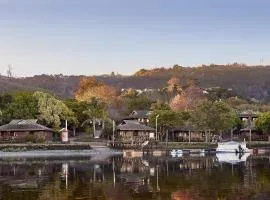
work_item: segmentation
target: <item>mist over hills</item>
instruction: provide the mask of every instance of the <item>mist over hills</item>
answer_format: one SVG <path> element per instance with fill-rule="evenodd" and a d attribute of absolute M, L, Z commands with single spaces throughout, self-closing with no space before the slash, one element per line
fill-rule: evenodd
<path fill-rule="evenodd" d="M 198 86 L 203 88 L 216 87 L 231 89 L 241 96 L 248 98 L 254 98 L 261 101 L 270 101 L 270 66 L 248 66 L 235 63 L 230 65 L 210 65 L 208 66 L 204 65 L 200 67 L 184 67 L 176 65 L 171 68 L 155 68 L 151 70 L 142 69 L 138 71 L 133 75 L 129 76 L 115 75 L 114 74 L 108 75 L 95 76 L 98 80 L 115 87 L 119 90 L 123 88 L 134 88 L 138 89 L 151 88 L 162 88 L 166 86 L 168 80 L 173 77 L 178 77 L 180 80 L 183 87 L 187 82 L 191 81 L 195 82 Z M 25 91 L 42 90 L 51 92 L 62 97 L 72 97 L 74 92 L 77 88 L 80 80 L 83 76 L 46 75 L 35 75 L 37 76 L 22 78 L 15 78 L 3 76 L 0 76 L 0 92 L 8 92 Z"/>

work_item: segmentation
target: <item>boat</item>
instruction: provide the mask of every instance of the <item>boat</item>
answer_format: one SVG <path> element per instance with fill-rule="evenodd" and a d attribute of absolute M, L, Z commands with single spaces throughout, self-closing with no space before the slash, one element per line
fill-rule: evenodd
<path fill-rule="evenodd" d="M 228 163 L 233 165 L 236 164 L 243 162 L 246 162 L 247 159 L 250 155 L 250 153 L 241 153 L 237 154 L 233 153 L 217 153 L 216 156 L 218 160 L 219 163 Z"/>
<path fill-rule="evenodd" d="M 246 143 L 245 141 L 243 142 L 230 141 L 228 142 L 222 142 L 218 143 L 218 148 L 217 146 L 216 152 L 229 153 L 244 153 L 251 152 L 251 150 L 246 147 Z"/>
<path fill-rule="evenodd" d="M 177 156 L 178 157 L 182 156 L 183 152 L 182 150 L 176 150 L 174 149 L 170 152 L 171 156 L 176 157 Z"/>

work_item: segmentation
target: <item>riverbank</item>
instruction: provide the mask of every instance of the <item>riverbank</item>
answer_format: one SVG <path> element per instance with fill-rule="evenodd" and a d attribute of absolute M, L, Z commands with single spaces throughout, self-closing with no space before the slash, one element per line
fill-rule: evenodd
<path fill-rule="evenodd" d="M 13 143 L 15 144 L 0 144 L 0 151 L 5 152 L 14 152 L 33 151 L 41 151 L 60 150 L 91 150 L 92 148 L 90 143 L 83 143 L 85 144 L 79 143 L 81 144 L 73 143 L 69 144 L 55 143 L 42 143 L 32 144 L 34 143 L 19 144 Z"/>
<path fill-rule="evenodd" d="M 159 142 L 148 145 L 144 147 L 140 146 L 141 145 L 133 146 L 129 143 L 118 143 L 120 142 L 114 144 L 116 145 L 113 147 L 112 143 L 109 143 L 109 144 L 112 148 L 119 149 L 135 149 L 154 150 L 163 150 L 182 149 L 199 149 L 212 150 L 217 148 L 218 147 L 218 143 L 213 143 L 207 142 L 209 143 L 203 142 L 190 142 L 192 143 L 184 142 L 167 142 L 169 143 L 163 142 Z M 270 142 L 260 141 L 253 141 L 251 142 L 247 142 L 247 147 L 251 149 L 257 148 L 270 149 Z"/>
<path fill-rule="evenodd" d="M 61 143 L 24 143 L 26 144 L 18 143 L 14 143 L 0 144 L 0 151 L 5 152 L 13 152 L 36 151 L 41 151 L 64 150 L 91 150 L 95 147 L 106 147 L 108 143 L 100 141 L 94 141 L 92 142 L 83 142 Z M 217 143 L 194 142 L 189 143 L 185 142 L 159 142 L 155 145 L 149 145 L 143 148 L 139 146 L 137 147 L 125 146 L 114 148 L 110 146 L 112 149 L 134 149 L 155 150 L 161 150 L 184 149 L 200 149 L 211 150 L 217 148 Z M 270 149 L 270 142 L 261 142 L 256 141 L 252 142 L 247 142 L 247 147 L 252 149 L 257 148 Z"/>

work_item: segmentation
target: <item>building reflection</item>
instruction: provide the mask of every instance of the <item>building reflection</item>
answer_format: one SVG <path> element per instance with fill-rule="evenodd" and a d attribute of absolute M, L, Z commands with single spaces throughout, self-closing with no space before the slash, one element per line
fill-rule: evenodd
<path fill-rule="evenodd" d="M 201 155 L 184 155 L 178 158 L 174 158 L 166 156 L 159 156 L 125 157 L 120 156 L 108 158 L 100 160 L 88 158 L 73 158 L 62 160 L 57 158 L 51 159 L 0 159 L 0 193 L 8 195 L 10 191 L 18 192 L 27 191 L 40 196 L 39 199 L 57 199 L 61 197 L 65 197 L 71 199 L 77 197 L 83 199 L 128 199 L 138 197 L 148 197 L 156 199 L 193 199 L 201 195 L 203 200 L 211 197 L 202 191 L 211 190 L 216 190 L 218 195 L 229 185 L 231 191 L 225 197 L 218 196 L 226 199 L 230 195 L 236 195 L 237 192 L 242 195 L 247 191 L 255 193 L 269 187 L 270 189 L 270 172 L 264 171 L 270 168 L 270 158 L 268 155 L 235 157 L 241 161 L 232 163 L 225 161 L 232 161 L 232 157 L 226 158 L 227 155 L 222 157 L 215 155 Z"/>

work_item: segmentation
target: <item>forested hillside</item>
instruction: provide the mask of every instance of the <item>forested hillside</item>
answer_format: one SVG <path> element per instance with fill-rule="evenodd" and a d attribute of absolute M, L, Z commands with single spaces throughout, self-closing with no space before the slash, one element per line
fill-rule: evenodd
<path fill-rule="evenodd" d="M 215 87 L 230 88 L 238 94 L 245 97 L 258 99 L 259 100 L 270 101 L 270 66 L 249 66 L 238 64 L 233 64 L 231 65 L 215 65 L 196 67 L 183 67 L 176 65 L 171 68 L 157 68 L 150 70 L 143 69 L 130 76 L 112 75 L 96 76 L 98 80 L 115 87 L 118 89 L 127 88 L 134 88 L 138 89 L 149 88 L 161 88 L 165 87 L 169 79 L 173 77 L 179 78 L 183 87 L 191 81 L 192 81 L 200 87 L 204 88 Z M 38 76 L 23 78 L 10 78 L 3 76 L 0 77 L 0 92 L 9 92 L 27 90 L 42 90 L 51 92 L 63 97 L 71 97 L 76 89 L 82 76 L 45 75 L 36 75 Z"/>

